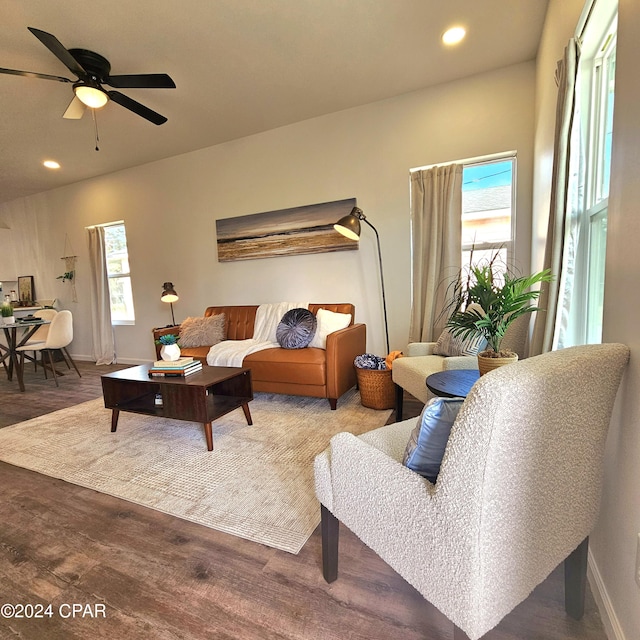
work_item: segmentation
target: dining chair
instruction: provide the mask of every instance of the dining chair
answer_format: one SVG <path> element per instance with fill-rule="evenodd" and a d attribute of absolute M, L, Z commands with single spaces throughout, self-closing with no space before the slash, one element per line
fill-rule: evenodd
<path fill-rule="evenodd" d="M 71 364 L 80 378 L 81 374 L 66 347 L 70 344 L 73 339 L 73 322 L 72 313 L 67 310 L 62 310 L 54 315 L 48 328 L 48 332 L 45 340 L 41 342 L 23 345 L 15 350 L 20 353 L 18 374 L 21 381 L 24 369 L 24 362 L 25 352 L 29 351 L 40 352 L 41 356 L 41 361 L 45 374 L 45 378 L 47 378 L 47 367 L 52 371 L 56 386 L 59 386 L 55 366 L 53 355 L 53 351 L 60 351 L 67 366 L 71 370 Z M 45 365 L 45 353 L 49 362 Z"/>
<path fill-rule="evenodd" d="M 36 330 L 25 344 L 25 346 L 37 343 L 45 342 L 49 331 L 50 324 L 46 324 L 37 328 Z M 33 313 L 34 317 L 49 321 L 49 322 L 57 315 L 58 311 L 54 309 L 47 308 L 38 310 Z M 33 359 L 35 368 L 37 371 L 37 358 L 34 350 L 34 355 Z"/>
<path fill-rule="evenodd" d="M 531 593 L 563 560 L 565 569 L 565 609 L 570 616 L 579 620 L 584 611 L 588 540 L 598 516 L 603 478 L 604 447 L 617 390 L 629 358 L 629 348 L 620 344 L 601 344 L 567 348 L 523 360 L 487 373 L 474 385 L 455 418 L 435 483 L 403 465 L 404 454 L 417 421 L 413 419 L 385 426 L 359 436 L 344 432 L 333 436 L 327 449 L 315 459 L 315 492 L 321 504 L 323 572 L 328 583 L 337 579 L 339 522 L 346 526 L 454 623 L 453 638 L 479 640 Z"/>

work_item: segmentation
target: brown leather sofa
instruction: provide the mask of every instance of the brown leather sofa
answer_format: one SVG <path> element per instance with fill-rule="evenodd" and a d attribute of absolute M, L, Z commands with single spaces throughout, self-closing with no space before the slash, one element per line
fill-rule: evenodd
<path fill-rule="evenodd" d="M 332 304 L 310 304 L 308 309 L 315 313 L 321 308 L 334 312 L 351 314 L 351 324 L 346 328 L 327 335 L 326 349 L 312 348 L 293 349 L 273 348 L 251 353 L 244 360 L 242 365 L 251 369 L 253 387 L 254 391 L 327 398 L 333 410 L 337 408 L 337 399 L 356 384 L 356 375 L 353 363 L 355 357 L 366 351 L 366 325 L 354 323 L 355 311 L 354 305 L 346 303 Z M 255 317 L 258 305 L 245 306 L 209 306 L 204 313 L 205 317 L 223 313 L 225 316 L 226 334 L 227 340 L 241 340 L 253 337 Z M 199 359 L 205 364 L 209 346 L 181 349 L 181 354 Z M 162 335 L 170 333 L 179 334 L 179 326 L 153 329 L 154 341 Z M 156 344 L 156 351 L 158 360 L 160 347 Z"/>

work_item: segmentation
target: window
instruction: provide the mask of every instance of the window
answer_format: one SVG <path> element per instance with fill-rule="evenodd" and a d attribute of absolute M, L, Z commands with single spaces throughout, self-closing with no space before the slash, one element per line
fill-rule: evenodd
<path fill-rule="evenodd" d="M 105 236 L 105 253 L 111 304 L 111 316 L 113 324 L 132 324 L 135 319 L 128 254 L 125 227 L 123 221 L 104 226 Z"/>
<path fill-rule="evenodd" d="M 598 40 L 596 55 L 585 63 L 591 71 L 585 82 L 590 85 L 589 136 L 585 190 L 585 222 L 588 227 L 589 243 L 588 248 L 587 292 L 585 342 L 590 343 L 599 343 L 602 337 L 602 327 L 608 203 L 612 142 L 613 115 L 615 84 L 616 34 L 616 20 L 614 19 L 605 33 Z"/>
<path fill-rule="evenodd" d="M 579 170 L 574 178 L 572 187 L 577 194 L 577 240 L 575 252 L 575 286 L 564 294 L 569 301 L 566 322 L 561 325 L 557 341 L 558 347 L 601 342 L 602 336 L 608 203 L 611 161 L 615 81 L 617 18 L 615 2 L 611 0 L 597 0 L 582 35 L 578 82 L 580 139 Z"/>
<path fill-rule="evenodd" d="M 462 266 L 469 265 L 473 248 L 473 263 L 486 261 L 498 251 L 498 262 L 506 266 L 513 263 L 515 218 L 514 211 L 515 183 L 515 157 L 505 157 L 488 161 L 463 163 L 462 195 Z"/>

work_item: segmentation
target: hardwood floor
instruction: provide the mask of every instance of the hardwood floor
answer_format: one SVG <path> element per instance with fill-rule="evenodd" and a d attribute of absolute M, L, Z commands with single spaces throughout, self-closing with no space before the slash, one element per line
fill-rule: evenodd
<path fill-rule="evenodd" d="M 0 428 L 89 400 L 101 397 L 100 375 L 132 365 L 119 365 L 97 366 L 93 363 L 75 361 L 83 377 L 79 377 L 73 369 L 69 370 L 63 362 L 57 363 L 56 370 L 64 374 L 58 377 L 58 388 L 50 374 L 46 380 L 42 368 L 35 371 L 33 364 L 29 363 L 25 366 L 24 378 L 25 392 L 20 392 L 15 371 L 12 382 L 8 380 L 4 370 L 0 367 Z"/>
<path fill-rule="evenodd" d="M 351 533 L 341 526 L 339 580 L 328 586 L 321 575 L 321 544 L 319 526 L 298 556 L 265 547 L 102 494 L 0 462 L 0 603 L 52 604 L 51 617 L 21 619 L 0 617 L 0 638 L 35 640 L 111 639 L 328 640 L 443 640 L 453 638 L 453 625 Z M 585 616 L 579 623 L 564 615 L 562 570 L 557 570 L 487 637 L 497 640 L 607 640 L 590 591 Z M 102 367 L 78 362 L 83 378 L 70 371 L 60 381 L 60 388 L 30 371 L 27 375 L 24 394 L 0 372 L 0 426 L 4 426 L 101 396 L 99 375 L 121 367 Z M 404 417 L 419 414 L 420 404 L 407 397 Z M 83 605 L 74 617 L 67 605 Z"/>

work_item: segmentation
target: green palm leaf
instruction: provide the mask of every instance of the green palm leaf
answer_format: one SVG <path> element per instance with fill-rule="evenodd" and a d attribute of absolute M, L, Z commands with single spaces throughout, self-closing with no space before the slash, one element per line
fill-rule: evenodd
<path fill-rule="evenodd" d="M 470 266 L 466 299 L 461 294 L 456 301 L 455 308 L 446 325 L 455 337 L 470 338 L 481 334 L 487 341 L 488 347 L 496 352 L 500 350 L 500 345 L 509 325 L 520 316 L 540 310 L 534 303 L 540 295 L 540 291 L 531 287 L 553 279 L 549 269 L 526 276 L 515 276 L 508 272 L 501 274 L 502 282 L 494 273 L 494 260 L 490 260 L 488 264 Z M 468 308 L 471 303 L 475 303 L 482 308 L 483 312 Z M 463 305 L 467 307 L 464 311 L 460 310 Z"/>

